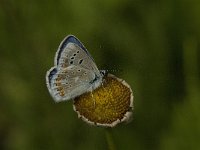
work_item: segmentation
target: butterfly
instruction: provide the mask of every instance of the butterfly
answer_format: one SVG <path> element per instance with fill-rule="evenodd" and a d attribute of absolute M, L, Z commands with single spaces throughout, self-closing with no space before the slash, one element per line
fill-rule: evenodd
<path fill-rule="evenodd" d="M 99 71 L 93 59 L 90 54 L 84 46 L 76 37 L 72 35 L 68 35 L 60 44 L 56 53 L 54 60 L 54 67 L 51 68 L 46 74 L 46 82 L 49 92 L 55 101 L 58 102 L 73 99 L 78 96 L 84 93 L 93 91 L 93 90 L 97 88 L 101 85 L 105 71 L 103 70 Z"/>

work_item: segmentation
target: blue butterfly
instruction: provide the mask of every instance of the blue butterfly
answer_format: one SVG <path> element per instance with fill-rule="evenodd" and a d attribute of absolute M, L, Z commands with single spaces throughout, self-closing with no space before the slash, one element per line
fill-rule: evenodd
<path fill-rule="evenodd" d="M 59 47 L 56 53 L 54 61 L 54 67 L 53 67 L 48 71 L 47 72 L 46 77 L 46 81 L 47 87 L 51 95 L 56 102 L 58 102 L 73 99 L 78 96 L 84 93 L 93 91 L 95 89 L 101 85 L 105 71 L 99 71 L 93 59 L 87 50 L 84 46 L 75 36 L 71 35 L 69 35 L 61 42 Z"/>

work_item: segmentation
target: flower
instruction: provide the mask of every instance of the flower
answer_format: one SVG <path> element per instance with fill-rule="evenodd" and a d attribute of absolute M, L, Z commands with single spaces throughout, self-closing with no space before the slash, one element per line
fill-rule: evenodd
<path fill-rule="evenodd" d="M 86 93 L 76 98 L 75 98 L 73 106 L 74 110 L 78 113 L 78 117 L 90 124 L 93 125 L 108 127 L 113 127 L 117 125 L 118 123 L 125 122 L 129 121 L 132 114 L 133 104 L 133 96 L 132 91 L 130 87 L 124 80 L 120 79 L 115 76 L 111 74 L 108 74 L 108 75 L 104 77 L 102 85 L 93 91 L 91 92 Z"/>

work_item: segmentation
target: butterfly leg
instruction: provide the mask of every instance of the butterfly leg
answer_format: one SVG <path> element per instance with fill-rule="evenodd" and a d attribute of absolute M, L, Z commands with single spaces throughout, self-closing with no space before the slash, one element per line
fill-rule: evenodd
<path fill-rule="evenodd" d="M 94 110 L 96 106 L 96 102 L 92 92 L 91 90 L 91 94 L 93 102 Z"/>
<path fill-rule="evenodd" d="M 106 80 L 104 78 L 103 81 L 101 84 L 101 85 L 103 88 L 105 92 L 106 90 L 104 86 L 104 82 L 106 82 Z"/>

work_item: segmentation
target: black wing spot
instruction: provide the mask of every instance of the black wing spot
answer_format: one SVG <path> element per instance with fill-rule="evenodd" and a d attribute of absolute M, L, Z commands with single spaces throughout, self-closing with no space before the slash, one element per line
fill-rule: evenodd
<path fill-rule="evenodd" d="M 73 64 L 73 61 L 70 61 L 70 64 Z"/>
<path fill-rule="evenodd" d="M 74 59 L 74 57 L 71 57 L 71 59 Z"/>
<path fill-rule="evenodd" d="M 75 56 L 76 56 L 76 54 L 72 55 Z"/>
<path fill-rule="evenodd" d="M 79 53 L 79 51 L 76 52 Z"/>
<path fill-rule="evenodd" d="M 79 62 L 79 64 L 82 64 L 83 60 L 82 58 Z"/>
<path fill-rule="evenodd" d="M 82 70 L 78 69 L 78 73 L 79 72 Z"/>

